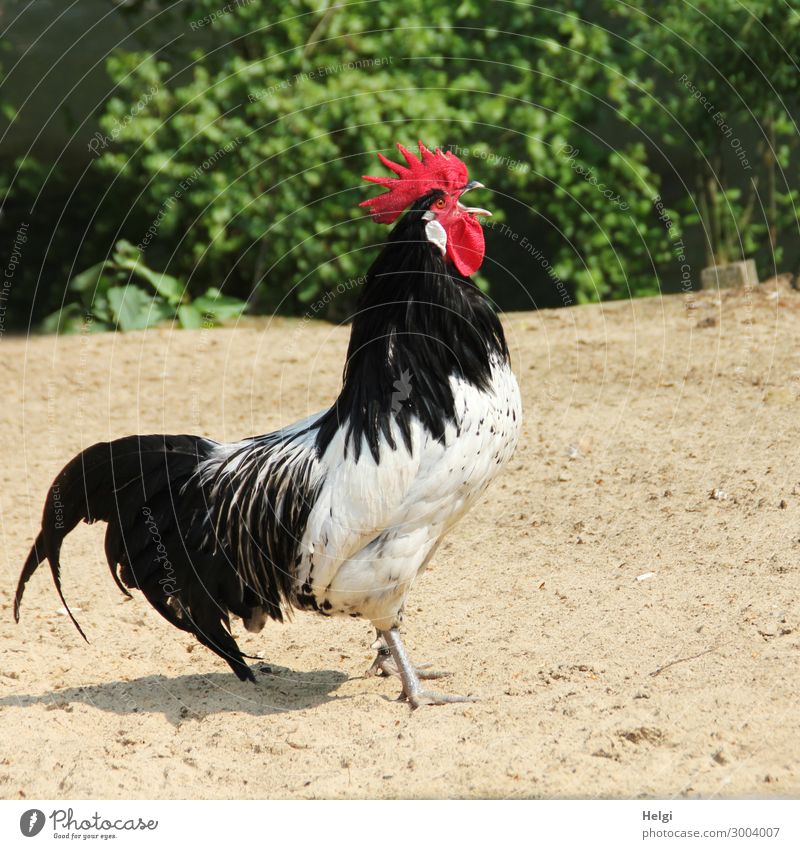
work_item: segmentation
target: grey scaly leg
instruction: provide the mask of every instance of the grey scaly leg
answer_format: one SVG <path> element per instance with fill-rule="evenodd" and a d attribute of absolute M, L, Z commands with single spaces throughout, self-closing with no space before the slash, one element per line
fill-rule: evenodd
<path fill-rule="evenodd" d="M 396 628 L 381 632 L 380 636 L 384 639 L 399 672 L 403 688 L 403 695 L 414 709 L 422 705 L 439 705 L 443 704 L 476 701 L 475 697 L 439 694 L 422 689 L 419 676 L 409 659 Z"/>
<path fill-rule="evenodd" d="M 400 673 L 382 634 L 378 630 L 377 638 L 371 647 L 377 650 L 375 660 L 366 672 L 366 676 L 395 676 L 400 677 Z M 428 669 L 431 664 L 424 663 L 414 668 L 420 680 L 430 680 L 448 677 L 452 673 L 445 671 L 436 671 Z"/>

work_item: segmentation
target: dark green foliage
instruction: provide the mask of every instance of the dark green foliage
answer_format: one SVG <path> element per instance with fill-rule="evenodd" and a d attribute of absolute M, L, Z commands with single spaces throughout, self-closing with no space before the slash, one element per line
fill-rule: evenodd
<path fill-rule="evenodd" d="M 800 4 L 795 0 L 776 2 L 772 0 L 702 0 L 690 5 L 647 1 L 638 9 L 625 6 L 624 14 L 632 28 L 634 44 L 660 64 L 654 98 L 643 99 L 641 115 L 659 130 L 653 158 L 661 156 L 674 167 L 673 182 L 684 182 L 683 191 L 675 193 L 685 226 L 696 226 L 709 266 L 757 255 L 762 274 L 776 274 L 788 248 L 795 271 L 798 260 L 797 171 L 790 161 L 797 150 L 800 77 L 796 63 L 800 52 Z"/>
<path fill-rule="evenodd" d="M 279 5 L 211 0 L 174 5 L 147 0 L 116 11 L 136 35 L 111 51 L 104 65 L 113 85 L 94 110 L 100 127 L 81 118 L 79 137 L 89 150 L 81 175 L 61 161 L 53 171 L 21 156 L 5 202 L 4 229 L 29 215 L 40 235 L 58 225 L 51 244 L 41 236 L 29 250 L 24 291 L 17 292 L 17 323 L 74 303 L 61 326 L 90 308 L 101 326 L 139 327 L 176 315 L 183 326 L 195 326 L 210 291 L 247 303 L 250 312 L 305 314 L 337 320 L 348 316 L 362 277 L 387 231 L 364 216 L 357 204 L 376 188 L 361 182 L 362 173 L 382 173 L 375 152 L 392 153 L 395 141 L 450 147 L 491 191 L 473 198 L 497 213 L 487 233 L 488 254 L 479 281 L 504 308 L 549 306 L 680 290 L 683 284 L 675 247 L 685 241 L 693 280 L 704 263 L 755 254 L 763 271 L 772 269 L 783 248 L 797 261 L 792 160 L 799 74 L 786 56 L 799 54 L 796 2 L 704 0 L 692 6 L 664 3 L 572 2 L 556 9 L 501 0 L 432 7 L 429 2 L 323 4 L 292 0 Z M 680 78 L 690 78 L 744 139 L 753 171 L 743 172 L 729 141 Z M 122 239 L 142 254 L 119 261 Z"/>

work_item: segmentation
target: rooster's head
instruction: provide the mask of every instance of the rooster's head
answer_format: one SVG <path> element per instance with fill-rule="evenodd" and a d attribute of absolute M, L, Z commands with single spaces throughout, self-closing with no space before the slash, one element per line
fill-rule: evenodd
<path fill-rule="evenodd" d="M 484 258 L 485 246 L 482 227 L 476 216 L 492 214 L 485 209 L 464 206 L 459 199 L 467 190 L 483 187 L 481 183 L 470 181 L 465 163 L 449 151 L 443 153 L 438 147 L 433 153 L 419 141 L 420 158 L 400 144 L 396 145 L 407 162 L 407 166 L 396 163 L 378 153 L 380 161 L 398 176 L 394 177 L 365 176 L 364 179 L 386 188 L 387 192 L 360 203 L 361 207 L 368 207 L 375 222 L 392 224 L 410 205 L 424 197 L 430 196 L 430 204 L 424 214 L 426 239 L 451 260 L 461 275 L 470 276 L 479 268 Z"/>

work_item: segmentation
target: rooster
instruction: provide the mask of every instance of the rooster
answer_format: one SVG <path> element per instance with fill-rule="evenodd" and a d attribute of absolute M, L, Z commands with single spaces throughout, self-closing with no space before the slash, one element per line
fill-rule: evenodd
<path fill-rule="evenodd" d="M 91 446 L 71 460 L 54 480 L 44 507 L 42 526 L 21 572 L 13 610 L 17 622 L 25 585 L 46 558 L 59 596 L 78 631 L 86 637 L 66 603 L 61 587 L 59 554 L 64 538 L 80 522 L 106 521 L 105 552 L 113 578 L 122 592 L 137 588 L 163 617 L 224 659 L 242 681 L 255 678 L 230 630 L 231 616 L 240 617 L 248 631 L 259 632 L 269 618 L 281 621 L 291 608 L 370 620 L 377 632 L 377 655 L 369 673 L 400 676 L 403 697 L 413 706 L 471 700 L 427 690 L 421 682 L 444 674 L 412 666 L 399 635 L 407 595 L 448 531 L 463 517 L 513 455 L 521 425 L 521 400 L 501 323 L 486 297 L 470 278 L 484 260 L 484 237 L 479 217 L 490 212 L 461 203 L 464 193 L 484 186 L 469 179 L 466 165 L 451 152 L 432 151 L 419 142 L 419 157 L 398 143 L 405 165 L 378 155 L 394 176 L 363 177 L 387 191 L 362 202 L 377 223 L 396 224 L 367 274 L 353 321 L 341 392 L 330 408 L 275 432 L 227 444 L 192 435 L 131 436 Z"/>

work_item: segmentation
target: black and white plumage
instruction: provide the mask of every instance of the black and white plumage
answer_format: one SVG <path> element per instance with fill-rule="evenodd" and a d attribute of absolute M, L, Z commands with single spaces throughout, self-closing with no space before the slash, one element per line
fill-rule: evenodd
<path fill-rule="evenodd" d="M 397 634 L 408 592 L 445 535 L 468 510 L 512 456 L 521 426 L 521 402 L 500 320 L 474 282 L 459 273 L 431 232 L 431 208 L 444 193 L 435 189 L 416 202 L 395 227 L 367 275 L 353 324 L 341 392 L 330 409 L 271 434 L 224 445 L 199 436 L 133 436 L 92 446 L 70 461 L 52 484 L 40 531 L 20 575 L 15 604 L 16 619 L 25 585 L 41 562 L 47 558 L 61 599 L 59 551 L 64 537 L 82 520 L 108 522 L 104 548 L 112 574 L 121 590 L 138 588 L 161 615 L 225 659 L 241 680 L 254 677 L 230 631 L 230 616 L 238 616 L 252 632 L 293 608 L 370 619 L 380 639 L 376 668 L 401 674 L 404 693 L 413 706 L 459 699 L 424 692 Z"/>

